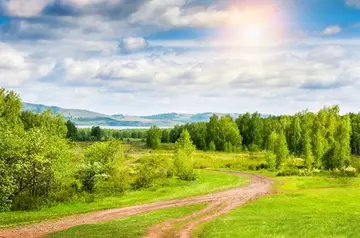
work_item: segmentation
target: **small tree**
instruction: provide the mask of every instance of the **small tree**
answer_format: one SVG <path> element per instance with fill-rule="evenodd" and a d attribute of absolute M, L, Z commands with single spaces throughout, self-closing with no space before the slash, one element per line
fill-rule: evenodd
<path fill-rule="evenodd" d="M 90 136 L 97 141 L 101 141 L 102 137 L 103 137 L 103 133 L 102 129 L 98 126 L 94 127 L 91 128 Z"/>
<path fill-rule="evenodd" d="M 120 186 L 126 186 L 120 181 L 115 179 L 113 176 L 116 175 L 116 178 L 121 178 L 120 172 L 123 171 L 122 166 L 122 161 L 124 156 L 122 148 L 120 143 L 115 141 L 103 143 L 96 143 L 91 146 L 86 150 L 84 159 L 85 161 L 84 165 L 80 169 L 77 176 L 80 180 L 82 184 L 83 190 L 91 193 L 95 192 L 95 186 L 98 182 L 105 181 L 112 181 L 117 190 L 121 190 Z"/>
<path fill-rule="evenodd" d="M 285 133 L 280 133 L 280 135 L 278 137 L 276 148 L 276 167 L 277 169 L 281 168 L 282 165 L 285 159 L 288 157 L 289 153 L 289 152 L 285 135 L 283 134 Z"/>
<path fill-rule="evenodd" d="M 158 127 L 154 125 L 149 130 L 147 134 L 147 137 L 146 142 L 148 147 L 153 149 L 157 149 L 159 148 L 161 144 L 162 132 Z"/>
<path fill-rule="evenodd" d="M 276 167 L 276 156 L 273 152 L 269 151 L 266 151 L 265 158 L 267 165 L 270 170 L 274 170 Z"/>
<path fill-rule="evenodd" d="M 169 143 L 170 141 L 170 131 L 168 129 L 164 129 L 162 132 L 161 142 L 164 143 Z"/>
<path fill-rule="evenodd" d="M 66 137 L 68 139 L 72 139 L 70 140 L 75 141 L 77 138 L 77 128 L 74 123 L 69 120 L 66 123 L 67 128 L 67 132 Z"/>
<path fill-rule="evenodd" d="M 216 147 L 214 142 L 212 140 L 209 144 L 209 151 L 216 151 Z"/>
<path fill-rule="evenodd" d="M 183 131 L 180 136 L 176 143 L 176 147 L 174 155 L 174 166 L 176 174 L 180 179 L 189 181 L 197 179 L 196 178 L 193 166 L 193 155 L 195 151 L 195 147 L 192 142 L 190 136 L 189 132 L 187 130 L 183 130 Z"/>

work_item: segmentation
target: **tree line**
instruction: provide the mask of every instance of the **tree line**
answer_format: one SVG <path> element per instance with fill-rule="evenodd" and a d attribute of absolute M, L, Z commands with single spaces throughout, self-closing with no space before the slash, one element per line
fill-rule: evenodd
<path fill-rule="evenodd" d="M 208 122 L 191 123 L 183 125 L 179 125 L 170 130 L 162 130 L 154 126 L 148 131 L 147 143 L 149 147 L 158 148 L 161 142 L 169 142 L 174 143 L 179 137 L 183 130 L 187 130 L 197 149 L 201 150 L 214 151 L 236 152 L 243 151 L 267 151 L 267 159 L 270 166 L 277 169 L 281 168 L 287 158 L 291 155 L 295 157 L 303 158 L 305 167 L 310 169 L 315 168 L 335 169 L 350 165 L 351 161 L 351 153 L 358 155 L 360 154 L 360 114 L 352 114 L 340 115 L 340 110 L 338 106 L 326 107 L 315 113 L 307 111 L 303 111 L 292 115 L 262 117 L 259 113 L 245 113 L 234 119 L 230 116 L 218 117 L 217 115 L 213 115 Z"/>
<path fill-rule="evenodd" d="M 114 139 L 122 139 L 120 140 L 129 139 L 138 139 L 145 140 L 147 136 L 147 129 L 125 129 L 121 130 L 113 129 L 104 129 L 99 126 L 94 126 L 90 128 L 77 128 L 75 124 L 69 120 L 66 123 L 67 129 L 67 133 L 66 138 L 67 138 L 73 141 L 104 141 Z"/>

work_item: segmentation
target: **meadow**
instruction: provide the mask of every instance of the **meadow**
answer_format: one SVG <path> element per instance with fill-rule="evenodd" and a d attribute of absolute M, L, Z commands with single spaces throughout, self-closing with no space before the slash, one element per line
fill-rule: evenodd
<path fill-rule="evenodd" d="M 241 171 L 269 176 L 275 181 L 274 188 L 276 193 L 260 199 L 233 211 L 228 215 L 222 216 L 211 222 L 203 224 L 197 228 L 194 235 L 199 237 L 357 237 L 360 229 L 356 227 L 359 223 L 358 198 L 360 194 L 360 178 L 354 177 L 335 177 L 325 172 L 317 176 L 296 176 L 278 177 L 276 172 L 271 172 L 261 168 L 265 161 L 264 153 L 260 152 L 232 153 L 196 151 L 194 157 L 197 179 L 193 181 L 184 181 L 174 177 L 166 179 L 157 180 L 151 187 L 109 196 L 96 195 L 93 200 L 89 201 L 82 200 L 68 203 L 63 203 L 48 207 L 43 207 L 37 211 L 17 211 L 0 213 L 0 227 L 8 227 L 34 223 L 46 220 L 59 218 L 68 215 L 112 208 L 116 208 L 164 200 L 189 197 L 244 185 L 248 183 L 247 179 L 232 175 L 216 172 L 210 169 Z M 52 234 L 50 237 L 78 237 L 82 236 L 91 237 L 141 237 L 149 227 L 166 220 L 184 216 L 202 208 L 206 205 L 196 205 L 184 207 L 164 209 L 107 222 L 96 224 L 82 225 Z M 141 158 L 145 159 L 158 156 L 171 158 L 173 154 L 173 144 L 164 145 L 158 150 L 147 149 L 142 143 L 124 145 L 127 152 L 127 163 L 135 163 Z M 93 143 L 75 143 L 73 149 L 79 154 L 83 153 Z"/>
<path fill-rule="evenodd" d="M 228 215 L 220 217 L 210 223 L 204 224 L 195 231 L 196 237 L 267 237 L 271 238 L 288 237 L 331 237 L 335 238 L 350 237 L 359 237 L 360 212 L 358 208 L 360 193 L 360 178 L 354 178 L 314 177 L 302 177 L 292 176 L 290 177 L 278 177 L 273 179 L 276 181 L 275 186 L 277 194 L 261 198 L 260 199 L 235 210 Z"/>

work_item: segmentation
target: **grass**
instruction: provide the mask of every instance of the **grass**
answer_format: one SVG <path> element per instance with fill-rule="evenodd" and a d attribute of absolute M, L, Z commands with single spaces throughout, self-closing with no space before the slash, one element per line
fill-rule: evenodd
<path fill-rule="evenodd" d="M 158 185 L 145 190 L 133 191 L 124 194 L 124 195 L 105 197 L 107 198 L 98 199 L 91 203 L 81 202 L 65 204 L 61 204 L 48 208 L 44 208 L 39 211 L 29 211 L 25 212 L 21 211 L 0 213 L 0 228 L 28 224 L 61 217 L 69 215 L 83 213 L 98 210 L 113 208 L 117 208 L 153 202 L 162 200 L 166 200 L 189 197 L 213 192 L 219 190 L 235 187 L 246 183 L 247 179 L 234 175 L 208 171 L 198 171 L 198 176 L 197 180 L 189 182 L 176 179 L 175 178 L 167 180 L 165 184 Z"/>
<path fill-rule="evenodd" d="M 283 193 L 262 198 L 238 209 L 225 216 L 220 217 L 212 222 L 199 227 L 196 233 L 198 237 L 266 237 L 270 238 L 291 237 L 333 237 L 360 237 L 360 210 L 358 209 L 360 193 L 360 178 L 354 178 L 305 177 L 280 177 L 276 178 L 278 190 L 283 191 Z"/>
<path fill-rule="evenodd" d="M 83 225 L 74 227 L 67 230 L 61 231 L 53 234 L 48 237 L 54 238 L 77 237 L 85 237 L 89 238 L 102 237 L 134 238 L 140 237 L 144 235 L 149 227 L 167 220 L 182 217 L 197 211 L 205 207 L 204 203 L 199 205 L 195 205 L 182 207 L 170 208 L 133 216 L 120 219 L 109 222 L 94 224 Z"/>

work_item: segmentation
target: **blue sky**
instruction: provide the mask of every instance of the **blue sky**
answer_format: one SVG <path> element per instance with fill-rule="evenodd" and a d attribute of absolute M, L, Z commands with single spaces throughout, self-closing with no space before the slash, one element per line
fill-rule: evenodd
<path fill-rule="evenodd" d="M 360 0 L 0 0 L 0 86 L 14 90 L 19 93 L 24 101 L 71 108 L 82 108 L 110 114 L 120 113 L 142 115 L 172 112 L 194 113 L 199 112 L 233 112 L 292 113 L 305 109 L 316 110 L 327 105 L 339 104 L 343 112 L 360 111 L 357 104 L 360 97 Z"/>

